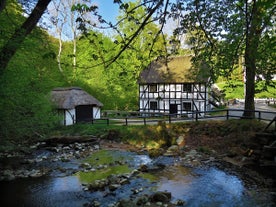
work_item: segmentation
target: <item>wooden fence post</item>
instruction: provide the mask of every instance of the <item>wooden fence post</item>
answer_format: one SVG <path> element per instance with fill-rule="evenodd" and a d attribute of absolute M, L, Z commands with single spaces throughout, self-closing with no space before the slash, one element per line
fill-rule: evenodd
<path fill-rule="evenodd" d="M 144 116 L 143 120 L 144 118 L 144 125 L 146 125 L 146 118 Z"/>
<path fill-rule="evenodd" d="M 229 109 L 227 109 L 226 112 L 227 112 L 226 117 L 227 120 L 229 120 Z"/>
<path fill-rule="evenodd" d="M 128 124 L 128 120 L 129 119 L 125 118 L 126 122 L 126 127 Z"/>

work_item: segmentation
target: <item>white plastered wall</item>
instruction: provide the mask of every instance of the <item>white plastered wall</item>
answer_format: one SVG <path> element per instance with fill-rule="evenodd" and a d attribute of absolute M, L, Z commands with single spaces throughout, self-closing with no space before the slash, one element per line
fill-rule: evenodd
<path fill-rule="evenodd" d="M 64 125 L 69 126 L 67 125 L 72 125 L 76 122 L 75 118 L 76 120 L 76 113 L 75 109 L 69 109 L 65 111 L 64 120 Z"/>
<path fill-rule="evenodd" d="M 99 107 L 93 107 L 93 119 L 100 119 L 101 117 L 101 111 Z"/>

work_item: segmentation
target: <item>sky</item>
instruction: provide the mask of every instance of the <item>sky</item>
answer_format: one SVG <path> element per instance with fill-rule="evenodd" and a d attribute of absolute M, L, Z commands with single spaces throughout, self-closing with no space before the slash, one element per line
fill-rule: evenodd
<path fill-rule="evenodd" d="M 116 19 L 116 18 L 118 15 L 119 8 L 118 5 L 113 3 L 114 0 L 96 0 L 91 2 L 95 3 L 98 7 L 99 14 L 103 15 L 103 17 L 104 19 L 113 23 L 115 23 Z"/>
<path fill-rule="evenodd" d="M 102 15 L 103 19 L 107 21 L 108 22 L 116 23 L 116 17 L 117 17 L 119 13 L 119 9 L 118 4 L 113 4 L 114 0 L 90 0 L 89 2 L 98 6 L 97 12 L 98 10 L 99 15 Z M 42 22 L 46 23 L 46 25 L 50 25 L 47 30 L 50 34 L 56 37 L 57 37 L 55 26 L 52 25 L 50 21 L 50 16 L 46 12 L 42 18 L 43 20 Z M 65 40 L 71 40 L 72 36 L 71 31 L 72 30 L 65 25 L 67 24 L 64 24 L 63 29 L 62 39 Z M 50 11 L 51 15 L 56 15 L 56 11 L 55 7 L 53 3 L 50 3 L 48 7 L 48 11 Z M 57 6 L 59 0 L 55 1 Z M 105 32 L 109 33 L 109 30 Z M 64 1 L 66 0 L 62 0 L 60 1 Z M 61 19 L 63 19 L 62 16 Z"/>
<path fill-rule="evenodd" d="M 116 19 L 118 17 L 119 13 L 119 8 L 118 4 L 114 3 L 114 0 L 90 0 L 89 2 L 98 6 L 97 10 L 99 15 L 102 15 L 103 19 L 114 24 L 117 22 Z M 71 40 L 72 36 L 71 29 L 65 26 L 63 30 L 62 39 L 65 40 Z M 172 31 L 172 26 L 176 26 L 173 22 L 169 21 L 165 29 L 166 33 L 168 33 L 168 31 Z M 48 29 L 48 31 L 51 35 L 56 36 L 56 32 L 55 27 L 51 27 L 53 28 Z M 110 30 L 105 30 L 101 32 L 103 32 L 107 35 L 112 35 L 114 31 Z M 50 23 L 49 18 L 50 17 L 46 15 L 45 17 L 44 15 L 44 21 Z M 55 11 L 53 5 L 48 7 L 48 10 L 51 10 Z M 133 0 L 125 0 L 125 2 L 128 2 Z M 59 0 L 61 1 L 66 1 L 64 0 Z"/>

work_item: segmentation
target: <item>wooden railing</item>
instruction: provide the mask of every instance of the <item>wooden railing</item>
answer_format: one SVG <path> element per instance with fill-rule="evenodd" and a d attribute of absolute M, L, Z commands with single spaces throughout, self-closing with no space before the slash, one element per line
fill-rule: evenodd
<path fill-rule="evenodd" d="M 162 121 L 169 123 L 179 122 L 186 121 L 195 121 L 212 119 L 217 120 L 223 120 L 236 119 L 247 118 L 243 116 L 244 110 L 240 109 L 219 109 L 221 110 L 203 111 L 199 111 L 189 112 L 181 114 L 155 113 L 151 112 L 134 112 L 116 111 L 112 111 L 104 112 L 101 119 L 95 119 L 91 120 L 91 124 L 105 124 L 110 125 L 108 124 L 135 125 L 140 125 L 155 124 Z M 270 127 L 274 122 L 276 131 L 276 111 L 266 111 L 256 110 L 254 111 L 250 111 L 255 113 L 255 119 L 271 122 L 271 124 L 267 127 Z"/>
<path fill-rule="evenodd" d="M 268 130 L 270 126 L 274 123 L 274 130 L 276 133 L 276 115 L 273 120 L 271 120 L 264 130 L 264 131 Z"/>

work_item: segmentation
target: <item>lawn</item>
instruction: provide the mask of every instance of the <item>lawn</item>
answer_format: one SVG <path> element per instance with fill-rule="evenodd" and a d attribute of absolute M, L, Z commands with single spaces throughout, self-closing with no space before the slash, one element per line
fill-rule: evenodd
<path fill-rule="evenodd" d="M 225 99 L 227 99 L 227 100 L 236 98 L 239 99 L 243 99 L 244 97 L 244 83 L 240 81 L 232 81 L 228 82 L 221 82 L 217 83 L 217 85 L 220 89 L 224 91 L 225 95 Z M 276 98 L 276 81 L 274 81 L 274 87 L 272 86 L 268 86 L 266 90 L 260 90 L 263 88 L 264 82 L 260 82 L 256 85 L 256 89 L 257 93 L 255 94 L 255 98 Z"/>

